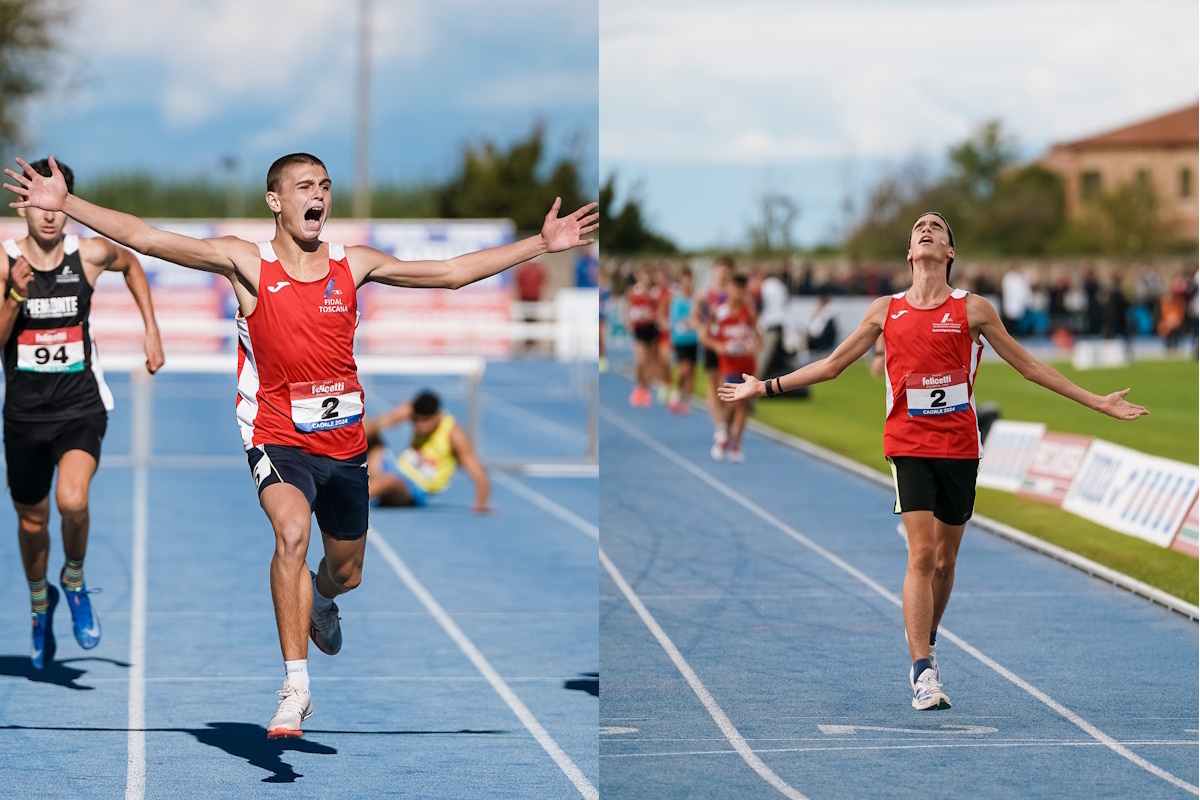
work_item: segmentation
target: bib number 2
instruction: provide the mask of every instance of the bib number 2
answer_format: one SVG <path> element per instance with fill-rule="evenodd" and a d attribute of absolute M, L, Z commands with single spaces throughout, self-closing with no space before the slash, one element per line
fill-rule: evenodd
<path fill-rule="evenodd" d="M 354 378 L 336 378 L 327 380 L 295 383 L 290 385 L 292 419 L 296 430 L 305 433 L 313 433 L 342 427 L 360 422 L 364 407 L 361 387 Z"/>
<path fill-rule="evenodd" d="M 959 369 L 941 373 L 927 374 L 909 374 L 906 380 L 906 394 L 909 416 L 934 416 L 957 412 L 969 408 L 970 402 L 966 370 Z"/>

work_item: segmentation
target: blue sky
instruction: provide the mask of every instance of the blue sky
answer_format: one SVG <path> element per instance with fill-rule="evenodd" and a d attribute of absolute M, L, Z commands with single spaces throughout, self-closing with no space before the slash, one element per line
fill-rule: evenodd
<path fill-rule="evenodd" d="M 222 158 L 236 157 L 242 181 L 258 186 L 275 156 L 302 149 L 325 159 L 335 183 L 350 186 L 353 178 L 356 0 L 89 0 L 79 3 L 66 34 L 66 53 L 56 91 L 27 106 L 32 157 L 51 151 L 71 165 L 82 184 L 88 176 L 139 169 L 167 176 L 225 178 Z M 476 0 L 373 0 L 372 171 L 375 181 L 407 183 L 445 178 L 455 167 L 461 147 L 487 137 L 505 144 L 529 133 L 536 119 L 545 122 L 549 145 L 559 154 L 578 147 L 594 181 L 598 150 L 598 0 L 564 3 L 541 0 L 509 0 L 502 4 Z"/>
<path fill-rule="evenodd" d="M 933 172 L 943 165 L 945 151 L 990 118 L 999 118 L 1027 157 L 1033 158 L 1055 142 L 1079 138 L 1192 104 L 1200 97 L 1200 8 L 1194 0 L 943 0 L 915 3 L 892 0 L 745 0 L 737 4 L 710 0 L 602 0 L 600 35 L 601 177 L 615 173 L 625 194 L 636 190 L 653 225 L 685 247 L 734 246 L 743 239 L 757 199 L 767 187 L 793 196 L 802 208 L 796 235 L 805 245 L 828 240 L 845 227 L 844 199 L 861 204 L 864 189 L 885 170 L 917 161 Z"/>

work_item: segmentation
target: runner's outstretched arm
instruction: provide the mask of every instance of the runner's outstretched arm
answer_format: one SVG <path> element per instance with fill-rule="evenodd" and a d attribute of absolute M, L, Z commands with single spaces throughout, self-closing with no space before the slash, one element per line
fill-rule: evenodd
<path fill-rule="evenodd" d="M 377 417 L 369 417 L 364 419 L 363 423 L 365 432 L 368 437 L 379 434 L 383 431 L 408 420 L 412 419 L 412 402 L 405 402 L 395 406 Z"/>
<path fill-rule="evenodd" d="M 157 229 L 135 216 L 96 205 L 68 193 L 65 181 L 54 158 L 50 156 L 51 177 L 44 177 L 37 173 L 22 159 L 15 159 L 25 174 L 6 168 L 5 173 L 16 183 L 5 183 L 4 188 L 16 194 L 20 199 L 8 205 L 12 208 L 34 207 L 49 211 L 61 211 L 91 229 L 140 253 L 164 259 L 183 266 L 230 276 L 242 265 L 242 273 L 256 287 L 260 261 L 257 246 L 233 237 L 223 237 L 219 239 L 199 239 Z"/>
<path fill-rule="evenodd" d="M 515 265 L 544 254 L 562 251 L 578 246 L 591 244 L 594 240 L 586 236 L 598 229 L 597 203 L 590 203 L 564 217 L 557 217 L 562 199 L 556 198 L 539 234 L 510 244 L 466 254 L 442 261 L 402 261 L 368 246 L 348 247 L 351 268 L 358 286 L 369 280 L 394 286 L 456 289 L 498 273 Z"/>
<path fill-rule="evenodd" d="M 968 295 L 965 302 L 971 333 L 985 337 L 999 356 L 1011 365 L 1026 379 L 1087 407 L 1118 419 L 1130 420 L 1149 413 L 1146 408 L 1127 402 L 1124 398 L 1130 388 L 1104 396 L 1090 392 L 1075 384 L 1049 365 L 1035 358 L 1006 331 L 994 307 L 985 299 L 976 295 Z"/>
<path fill-rule="evenodd" d="M 867 352 L 882 332 L 884 316 L 887 312 L 890 296 L 874 300 L 868 309 L 860 326 L 828 356 L 773 380 L 776 384 L 775 391 L 786 391 L 836 378 L 848 366 Z M 748 375 L 743 375 L 745 382 L 740 384 L 726 383 L 718 388 L 718 395 L 724 402 L 732 402 L 766 394 L 766 383 Z"/>
<path fill-rule="evenodd" d="M 11 270 L 4 266 L 0 266 L 4 274 L 0 276 L 4 279 L 3 289 L 4 295 L 0 300 L 0 346 L 7 342 L 11 336 L 24 301 L 17 297 L 28 298 L 28 288 L 33 279 L 32 268 L 22 255 L 15 262 Z M 2 262 L 8 263 L 5 257 Z"/>
<path fill-rule="evenodd" d="M 479 458 L 469 437 L 462 429 L 455 425 L 450 434 L 450 442 L 455 458 L 471 478 L 474 484 L 476 496 L 472 510 L 481 513 L 489 511 L 490 483 L 486 470 Z"/>
<path fill-rule="evenodd" d="M 142 316 L 145 330 L 144 343 L 147 370 L 153 375 L 165 362 L 161 339 L 154 312 L 150 289 L 145 273 L 135 254 L 126 248 L 107 243 L 113 251 L 111 259 L 106 261 L 105 268 L 122 274 L 129 289 Z"/>

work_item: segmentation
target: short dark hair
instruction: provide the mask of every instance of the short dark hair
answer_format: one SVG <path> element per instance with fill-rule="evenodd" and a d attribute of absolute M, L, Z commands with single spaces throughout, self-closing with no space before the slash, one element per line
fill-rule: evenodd
<path fill-rule="evenodd" d="M 713 261 L 713 267 L 723 264 L 729 267 L 731 271 L 735 269 L 735 262 L 733 257 L 728 255 L 720 255 Z"/>
<path fill-rule="evenodd" d="M 302 165 L 315 165 L 324 168 L 324 163 L 316 157 L 307 153 L 299 152 L 286 155 L 279 158 L 272 164 L 267 173 L 267 192 L 278 192 L 282 178 L 286 170 L 293 166 Z"/>
<path fill-rule="evenodd" d="M 926 211 L 918 216 L 918 221 L 923 217 L 929 215 L 937 216 L 942 221 L 946 228 L 950 247 L 954 247 L 954 235 L 951 227 L 947 220 L 940 212 L 934 211 Z M 946 277 L 948 283 L 951 267 L 954 261 L 954 257 L 950 257 L 946 266 Z M 911 238 L 912 228 L 910 228 L 909 239 L 909 243 L 911 246 Z M 914 220 L 913 229 L 917 223 Z M 913 266 L 910 259 L 910 267 Z"/>
<path fill-rule="evenodd" d="M 440 409 L 440 399 L 437 394 L 429 390 L 423 390 L 414 399 L 412 405 L 414 416 L 428 417 L 437 413 Z"/>
<path fill-rule="evenodd" d="M 744 289 L 748 286 L 748 276 L 743 273 L 738 273 L 733 275 L 731 280 L 732 284 Z"/>
<path fill-rule="evenodd" d="M 72 170 L 64 163 L 56 159 L 56 165 L 63 176 L 69 193 L 74 193 L 74 175 Z M 40 175 L 46 177 L 51 177 L 52 173 L 48 159 L 41 159 L 30 164 L 31 169 Z"/>
<path fill-rule="evenodd" d="M 693 273 L 689 265 L 685 265 L 681 267 L 679 275 L 681 279 L 684 276 L 692 277 Z"/>

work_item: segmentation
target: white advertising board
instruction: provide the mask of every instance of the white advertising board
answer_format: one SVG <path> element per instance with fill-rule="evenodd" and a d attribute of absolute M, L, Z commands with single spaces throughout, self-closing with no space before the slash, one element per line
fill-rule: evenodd
<path fill-rule="evenodd" d="M 1169 547 L 1184 518 L 1196 497 L 1199 477 L 1197 466 L 1152 456 L 1100 440 L 1094 440 L 1083 463 L 1062 504 L 1064 509 L 1115 530 L 1147 540 L 1163 547 Z"/>
<path fill-rule="evenodd" d="M 1045 431 L 1045 425 L 1040 423 L 998 420 L 990 427 L 980 463 L 977 485 L 1012 492 L 1018 491 Z"/>

